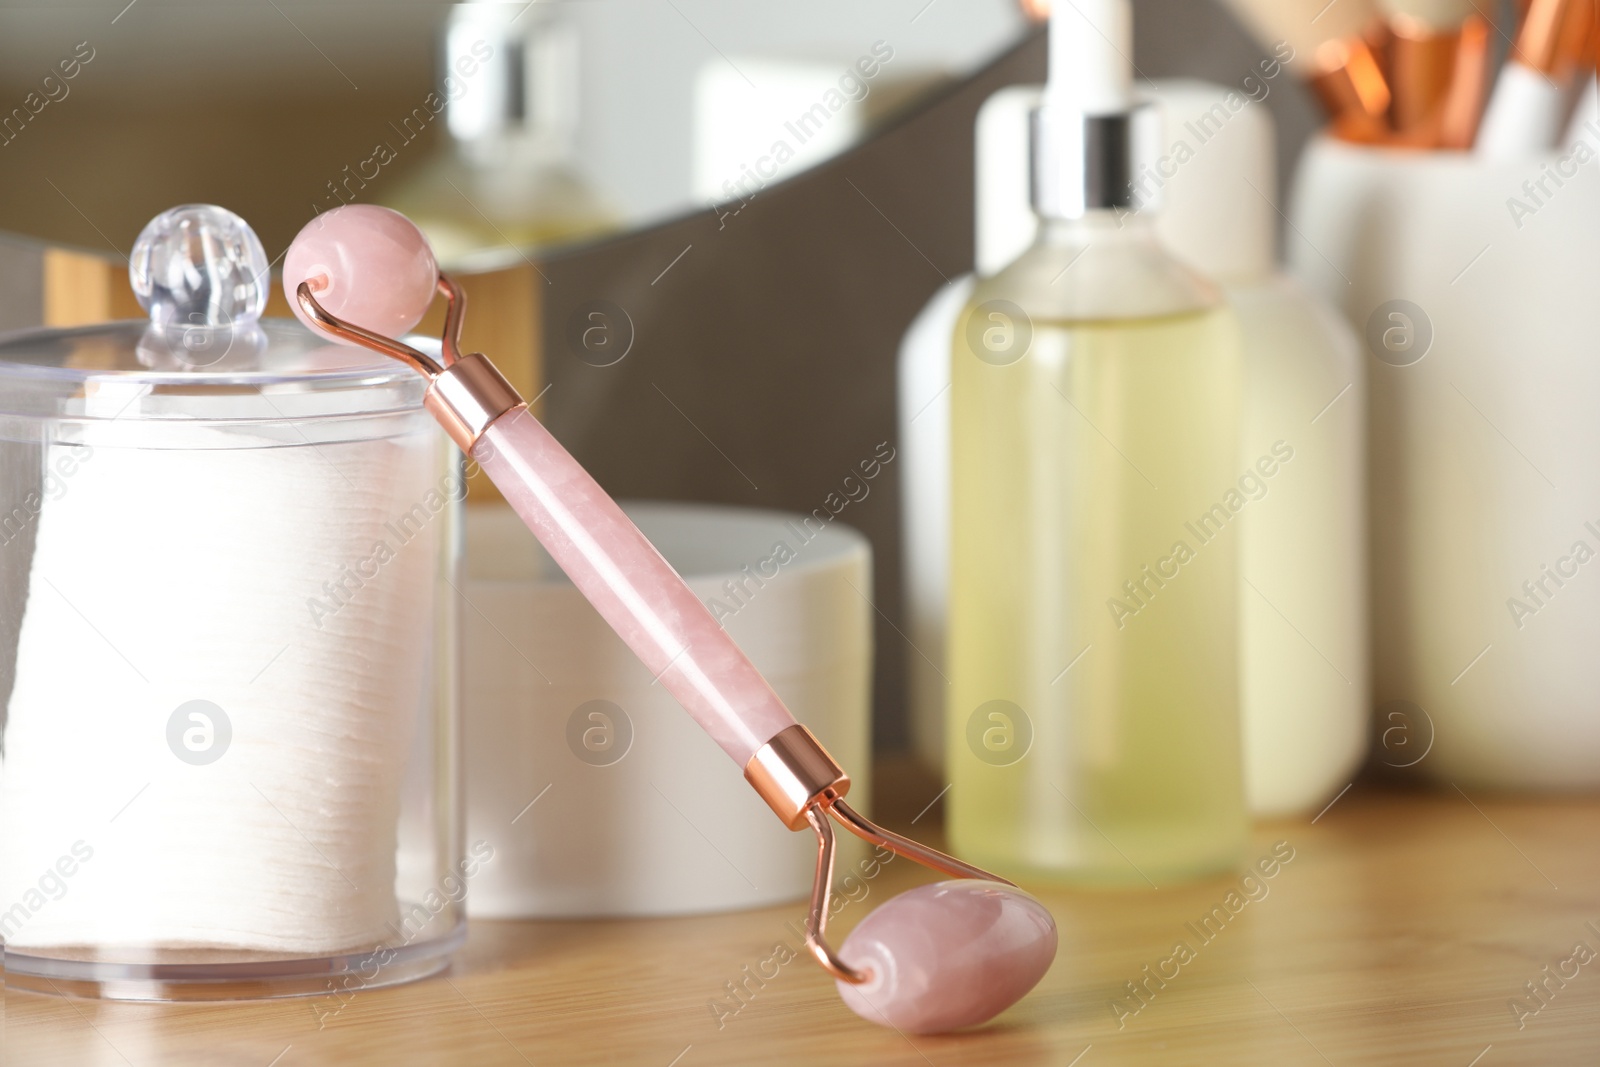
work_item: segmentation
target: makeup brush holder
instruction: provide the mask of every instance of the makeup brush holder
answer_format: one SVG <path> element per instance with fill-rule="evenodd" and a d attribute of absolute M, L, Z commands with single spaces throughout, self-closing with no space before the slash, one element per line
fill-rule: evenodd
<path fill-rule="evenodd" d="M 1516 162 L 1488 163 L 1464 155 L 1372 149 L 1323 138 L 1308 148 L 1295 189 L 1288 250 L 1299 275 L 1346 313 L 1367 344 L 1375 707 L 1379 760 L 1467 788 L 1574 789 L 1600 785 L 1600 533 L 1600 170 L 1594 147 Z"/>
<path fill-rule="evenodd" d="M 755 907 L 800 899 L 810 891 L 817 846 L 811 835 L 783 833 L 771 810 L 559 570 L 508 506 L 473 506 L 467 509 L 465 724 L 469 839 L 490 842 L 496 857 L 474 884 L 467 903 L 474 918 L 557 918 L 686 914 Z M 869 799 L 871 654 L 871 554 L 866 538 L 845 526 L 808 516 L 704 505 L 632 503 L 625 510 L 766 677 L 787 706 L 852 773 L 851 804 L 866 806 Z M 853 837 L 840 841 L 840 878 L 865 854 Z"/>
<path fill-rule="evenodd" d="M 463 850 L 457 798 L 455 569 L 464 478 L 459 457 L 422 407 L 423 381 L 400 363 L 361 350 L 328 345 L 291 320 L 189 329 L 134 321 L 66 331 L 33 331 L 0 339 L 0 919 L 9 988 L 143 1000 L 321 995 L 338 998 L 438 971 L 465 935 L 463 898 L 473 872 L 493 858 Z"/>

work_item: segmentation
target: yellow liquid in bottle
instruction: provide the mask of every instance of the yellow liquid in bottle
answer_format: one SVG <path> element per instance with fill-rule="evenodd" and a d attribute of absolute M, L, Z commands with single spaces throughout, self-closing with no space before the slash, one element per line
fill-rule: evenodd
<path fill-rule="evenodd" d="M 1240 860 L 1247 828 L 1241 782 L 1236 593 L 1237 518 L 1229 508 L 1238 477 L 1239 359 L 1231 312 L 1210 308 L 1157 318 L 1032 323 L 1031 345 L 1014 363 L 975 357 L 964 317 L 956 339 L 952 372 L 952 565 L 948 657 L 949 828 L 956 853 L 1003 874 L 1087 883 L 1156 884 L 1228 869 Z"/>

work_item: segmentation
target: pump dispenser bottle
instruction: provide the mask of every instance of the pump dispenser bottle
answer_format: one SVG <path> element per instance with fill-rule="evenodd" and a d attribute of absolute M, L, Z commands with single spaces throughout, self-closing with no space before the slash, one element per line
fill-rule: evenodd
<path fill-rule="evenodd" d="M 452 4 L 444 35 L 440 92 L 449 142 L 446 152 L 417 169 L 386 197 L 386 205 L 406 213 L 424 232 L 442 263 L 487 269 L 522 260 L 509 250 L 557 246 L 596 236 L 616 227 L 613 210 L 576 167 L 580 49 L 576 23 L 562 10 L 478 2 Z"/>
<path fill-rule="evenodd" d="M 1007 874 L 1088 883 L 1159 884 L 1227 869 L 1238 861 L 1247 832 L 1241 766 L 1238 664 L 1237 533 L 1225 500 L 1239 473 L 1240 353 L 1233 320 L 1218 291 L 1163 251 L 1131 180 L 1162 139 L 1158 113 L 1131 100 L 1131 12 L 1126 0 L 1100 0 L 1055 8 L 1050 27 L 1050 83 L 1032 126 L 1032 198 L 1041 223 L 1036 244 L 997 276 L 979 282 L 954 334 L 951 371 L 952 520 L 948 669 L 949 822 L 953 844 Z"/>

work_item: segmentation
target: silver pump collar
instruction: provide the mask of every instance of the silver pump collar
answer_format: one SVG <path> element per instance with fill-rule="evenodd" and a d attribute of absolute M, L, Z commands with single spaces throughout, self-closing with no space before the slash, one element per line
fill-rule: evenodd
<path fill-rule="evenodd" d="M 489 3 L 457 3 L 451 7 L 443 43 L 443 71 L 447 127 L 457 142 L 474 142 L 508 137 L 537 140 L 556 150 L 569 149 L 577 128 L 579 44 L 577 25 L 563 11 L 526 11 L 518 6 Z"/>
<path fill-rule="evenodd" d="M 1078 219 L 1093 211 L 1140 211 L 1156 207 L 1157 189 L 1141 190 L 1139 178 L 1159 158 L 1163 125 L 1160 109 L 1154 103 L 1140 103 L 1125 111 L 1096 115 L 1073 111 L 1046 103 L 1030 113 L 1031 173 L 1031 198 L 1035 211 L 1045 218 Z"/>

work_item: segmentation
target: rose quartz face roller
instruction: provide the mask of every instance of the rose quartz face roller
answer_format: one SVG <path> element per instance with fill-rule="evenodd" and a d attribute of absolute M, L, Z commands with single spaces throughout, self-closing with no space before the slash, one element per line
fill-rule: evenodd
<path fill-rule="evenodd" d="M 796 720 L 707 609 L 602 488 L 531 414 L 524 401 L 482 354 L 461 354 L 457 346 L 465 300 L 458 286 L 440 273 L 422 233 L 395 211 L 368 205 L 346 205 L 321 214 L 298 234 L 285 259 L 284 288 L 295 313 L 314 330 L 403 360 L 430 379 L 424 403 L 459 446 L 476 461 L 570 579 L 666 688 L 737 764 L 753 787 L 791 830 L 814 830 L 819 848 L 807 927 L 807 949 L 834 978 L 847 1005 L 868 1020 L 914 1033 L 944 1032 L 984 1022 L 1018 1001 L 1040 980 L 1054 958 L 1058 937 L 1050 912 L 1011 883 L 874 825 L 844 802 L 851 781 L 810 732 Z M 892 899 L 867 916 L 835 952 L 824 937 L 836 844 L 830 817 L 851 833 L 955 879 L 919 887 Z M 419 323 L 437 291 L 448 300 L 440 362 L 393 338 Z"/>

